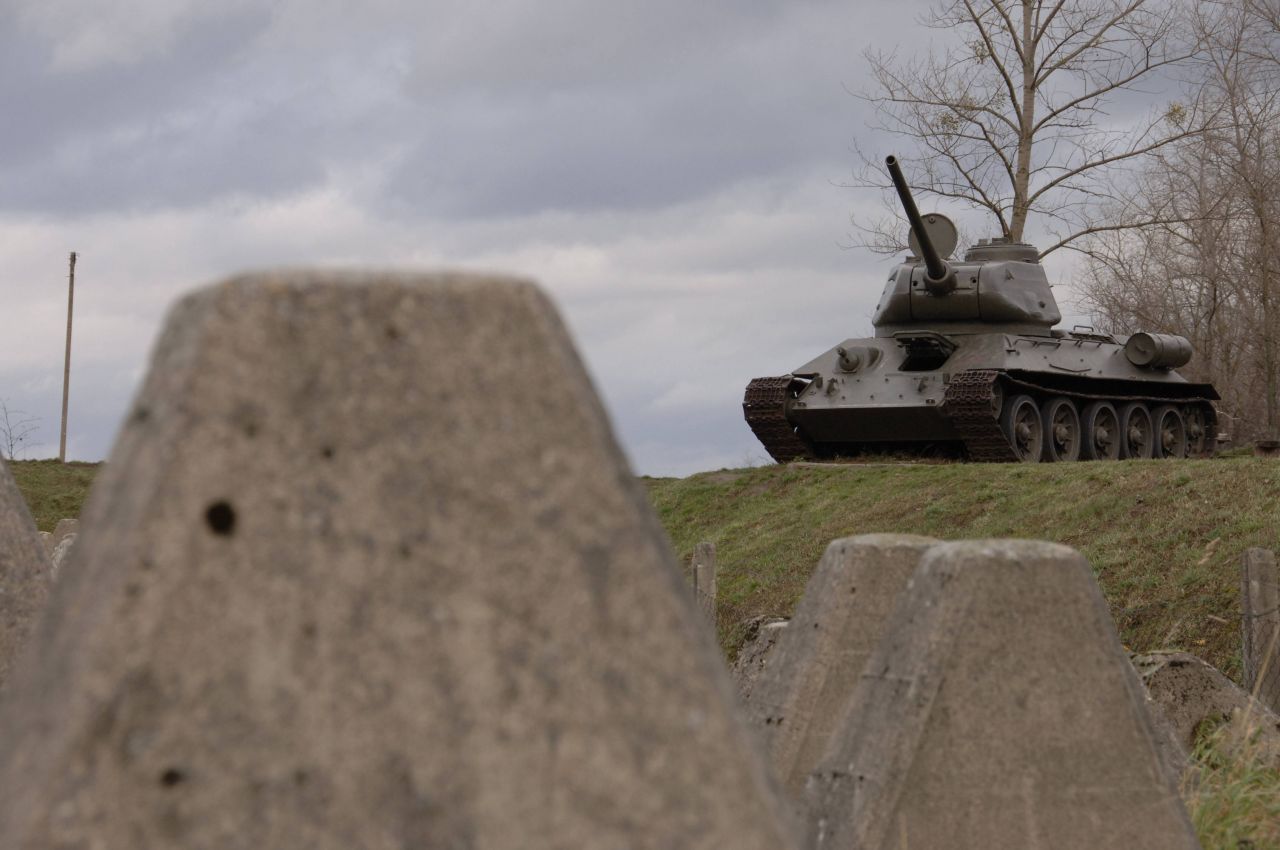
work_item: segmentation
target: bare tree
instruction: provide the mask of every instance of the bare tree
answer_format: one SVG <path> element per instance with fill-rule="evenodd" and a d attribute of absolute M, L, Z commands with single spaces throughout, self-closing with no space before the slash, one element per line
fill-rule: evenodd
<path fill-rule="evenodd" d="M 1219 386 L 1227 411 L 1244 422 L 1243 436 L 1276 436 L 1280 428 L 1280 227 L 1280 54 L 1280 17 L 1271 13 L 1276 0 L 1223 0 L 1201 5 L 1194 22 L 1203 50 L 1196 68 L 1199 75 L 1195 99 L 1220 119 L 1199 136 L 1168 145 L 1143 171 L 1131 200 L 1107 205 L 1101 229 L 1080 243 L 1089 257 L 1089 274 L 1084 283 L 1085 300 L 1114 330 L 1129 331 L 1144 327 L 1188 335 L 1197 351 L 1196 369 Z M 1148 217 L 1151 210 L 1162 210 L 1168 222 L 1158 227 L 1124 230 L 1124 226 Z"/>
<path fill-rule="evenodd" d="M 38 431 L 39 419 L 31 416 L 19 410 L 10 410 L 6 399 L 0 399 L 0 454 L 5 459 L 12 460 L 16 458 L 29 438 Z"/>
<path fill-rule="evenodd" d="M 990 214 L 1004 236 L 1021 241 L 1030 218 L 1038 215 L 1057 240 L 1042 256 L 1098 230 L 1092 211 L 1100 201 L 1116 198 L 1115 170 L 1198 132 L 1203 121 L 1195 110 L 1183 104 L 1156 110 L 1135 124 L 1116 125 L 1109 113 L 1117 98 L 1144 80 L 1196 55 L 1197 45 L 1183 34 L 1176 0 L 944 0 L 924 22 L 929 27 L 961 33 L 962 44 L 936 55 L 917 48 L 906 55 L 868 51 L 875 88 L 861 95 L 876 105 L 881 128 L 909 138 L 916 148 L 910 181 L 915 192 L 957 201 Z M 896 251 L 900 239 L 880 222 L 858 223 L 871 247 Z M 864 155 L 854 186 L 887 188 L 878 162 Z M 1158 215 L 1141 222 L 1124 222 L 1126 228 L 1164 220 Z"/>

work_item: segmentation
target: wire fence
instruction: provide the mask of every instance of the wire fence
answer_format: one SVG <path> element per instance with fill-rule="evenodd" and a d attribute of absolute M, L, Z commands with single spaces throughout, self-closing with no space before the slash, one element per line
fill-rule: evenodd
<path fill-rule="evenodd" d="M 1242 663 L 1245 686 L 1264 704 L 1280 714 L 1280 577 L 1274 552 L 1262 549 L 1251 549 L 1246 551 L 1242 560 L 1241 604 L 1242 610 Z"/>

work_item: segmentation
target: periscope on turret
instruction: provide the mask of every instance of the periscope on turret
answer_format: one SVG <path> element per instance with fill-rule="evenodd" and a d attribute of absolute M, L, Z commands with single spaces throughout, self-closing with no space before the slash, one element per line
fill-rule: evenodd
<path fill-rule="evenodd" d="M 1062 318 L 1035 246 L 1001 237 L 980 240 L 953 263 L 958 231 L 945 215 L 920 213 L 896 157 L 885 162 L 910 226 L 910 254 L 891 272 L 873 318 L 874 337 L 848 339 L 785 375 L 751 380 L 742 404 L 747 423 L 774 460 L 821 459 L 894 451 L 955 456 L 978 461 L 1065 461 L 1081 459 L 1173 458 L 1212 455 L 1216 441 L 1216 392 L 1210 384 L 1189 382 L 1175 371 L 1192 358 L 1190 342 L 1176 335 L 1140 332 L 1124 338 L 1078 326 L 1069 331 L 1055 328 Z"/>

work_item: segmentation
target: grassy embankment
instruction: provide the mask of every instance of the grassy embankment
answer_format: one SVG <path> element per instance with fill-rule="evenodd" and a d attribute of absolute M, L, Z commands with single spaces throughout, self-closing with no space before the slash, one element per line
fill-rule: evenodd
<path fill-rule="evenodd" d="M 55 460 L 33 460 L 29 461 L 7 461 L 8 467 L 25 498 L 39 529 L 43 531 L 52 531 L 59 519 L 78 517 L 94 477 L 101 465 L 94 463 L 71 462 L 63 464 Z"/>
<path fill-rule="evenodd" d="M 791 465 L 706 473 L 683 479 L 646 479 L 651 497 L 679 555 L 687 560 L 697 541 L 716 543 L 721 641 L 731 656 L 739 647 L 742 622 L 758 614 L 790 614 L 827 543 L 837 537 L 870 532 L 908 532 L 948 539 L 1007 537 L 1047 539 L 1077 547 L 1091 562 L 1126 645 L 1138 651 L 1173 648 L 1189 650 L 1235 678 L 1240 677 L 1239 564 L 1242 551 L 1252 545 L 1280 549 L 1280 463 L 1249 456 L 1199 461 L 1048 464 Z"/>

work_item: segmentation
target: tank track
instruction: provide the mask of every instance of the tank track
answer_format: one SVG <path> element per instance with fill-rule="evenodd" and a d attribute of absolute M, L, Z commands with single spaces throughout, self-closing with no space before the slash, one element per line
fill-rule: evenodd
<path fill-rule="evenodd" d="M 1046 393 L 1088 400 L 1103 400 L 1112 402 L 1137 401 L 1183 405 L 1196 402 L 1203 403 L 1207 433 L 1203 456 L 1211 456 L 1216 448 L 1217 416 L 1210 399 L 1197 397 L 1190 398 L 1132 395 L 1122 397 L 1051 388 L 1016 378 L 996 370 L 970 370 L 953 375 L 945 393 L 943 410 L 962 439 L 969 460 L 983 462 L 1013 462 L 1018 460 L 1001 427 L 996 409 L 997 393 L 1014 387 L 1042 394 Z"/>
<path fill-rule="evenodd" d="M 968 459 L 981 462 L 1013 462 L 1018 459 L 1001 428 L 996 410 L 996 395 L 1001 373 L 993 370 L 970 370 L 952 376 L 945 393 L 943 411 L 963 441 Z"/>
<path fill-rule="evenodd" d="M 812 446 L 796 433 L 795 429 L 786 418 L 786 405 L 794 378 L 790 376 L 757 378 L 751 380 L 747 386 L 743 402 L 743 411 L 747 424 L 772 458 L 780 463 L 814 456 Z"/>

